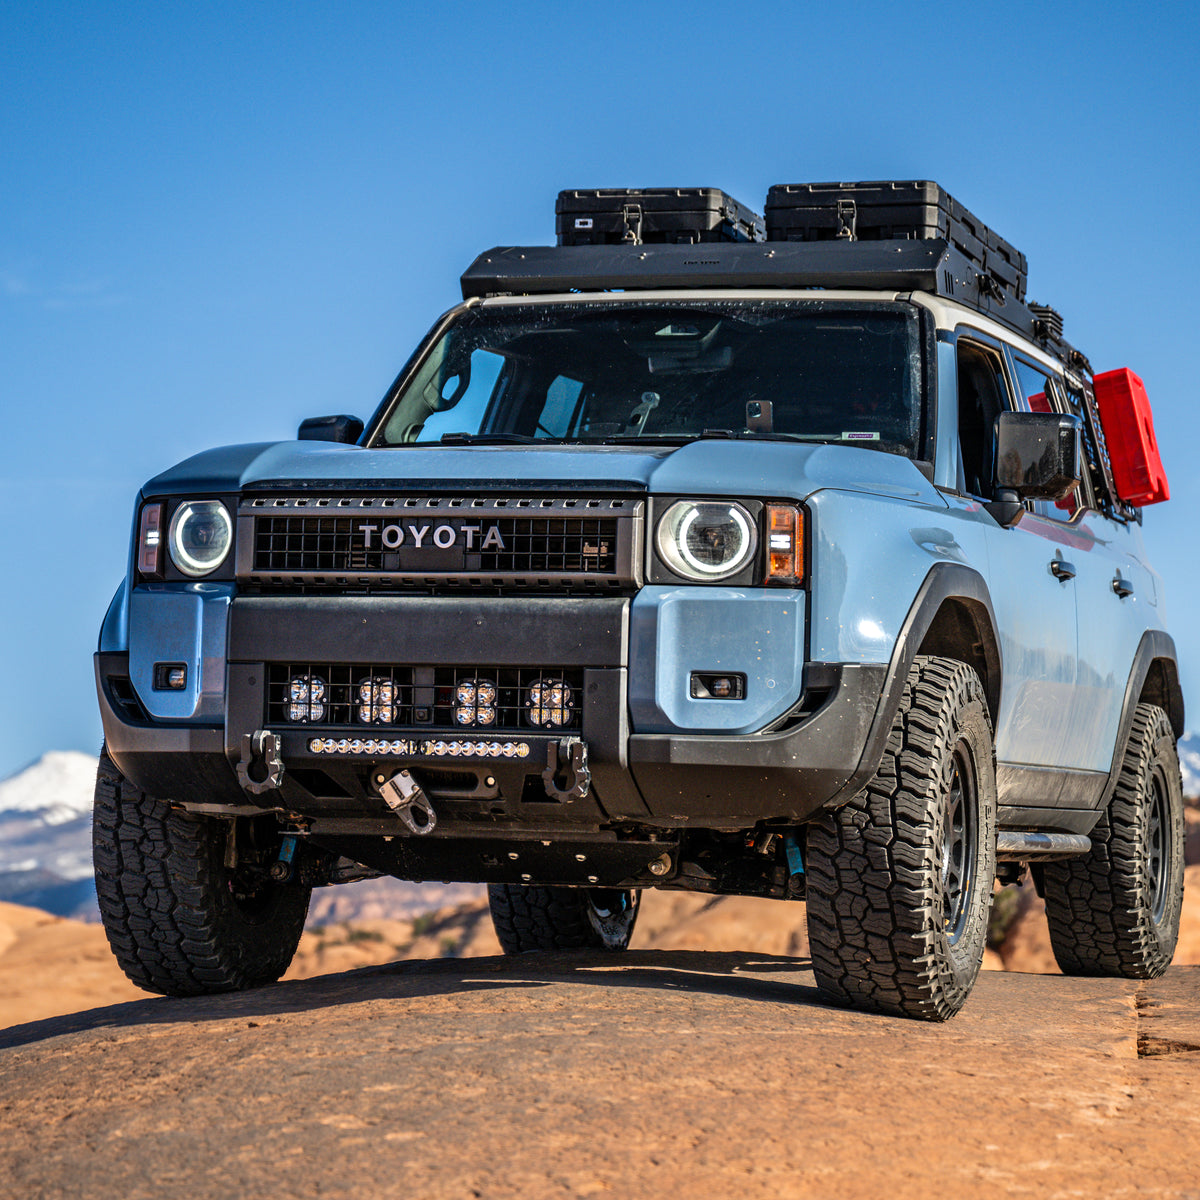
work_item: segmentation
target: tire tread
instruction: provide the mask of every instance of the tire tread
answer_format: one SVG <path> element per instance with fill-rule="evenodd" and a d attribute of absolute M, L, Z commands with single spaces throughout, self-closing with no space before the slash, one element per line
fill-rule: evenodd
<path fill-rule="evenodd" d="M 566 951 L 586 949 L 612 949 L 593 926 L 587 912 L 587 893 L 585 889 L 530 885 L 494 884 L 488 886 L 489 905 L 495 931 L 505 955 L 541 951 Z M 631 936 L 637 910 L 629 921 L 628 932 Z"/>
<path fill-rule="evenodd" d="M 1119 776 L 1110 802 L 1091 834 L 1092 846 L 1088 854 L 1046 865 L 1042 876 L 1047 919 L 1054 956 L 1065 975 L 1153 978 L 1167 970 L 1175 949 L 1183 889 L 1183 834 L 1181 786 L 1174 736 L 1166 713 L 1156 705 L 1138 704 L 1123 754 Z M 1162 924 L 1155 925 L 1146 868 L 1145 821 L 1149 774 L 1155 761 L 1161 759 L 1167 781 L 1171 823 L 1169 850 L 1170 892 Z"/>
<path fill-rule="evenodd" d="M 842 808 L 825 813 L 808 827 L 807 857 L 808 921 L 812 963 L 820 989 L 833 1000 L 865 1009 L 930 1020 L 945 1020 L 959 1010 L 973 984 L 983 955 L 979 920 L 986 924 L 987 906 L 972 916 L 971 941 L 979 941 L 979 954 L 961 979 L 946 970 L 939 948 L 940 866 L 929 830 L 932 797 L 941 780 L 931 777 L 930 764 L 954 746 L 957 714 L 978 712 L 987 731 L 988 762 L 976 765 L 978 801 L 982 811 L 977 874 L 989 887 L 994 870 L 995 824 L 994 760 L 989 719 L 981 682 L 971 667 L 953 660 L 918 656 L 910 673 L 879 769 L 869 785 Z"/>
<path fill-rule="evenodd" d="M 98 766 L 94 805 L 93 850 L 97 898 L 110 948 L 129 980 L 148 991 L 180 997 L 246 988 L 278 979 L 291 963 L 303 926 L 311 890 L 294 884 L 278 887 L 269 920 L 252 925 L 238 921 L 233 902 L 223 891 L 225 882 L 214 867 L 214 822 L 176 810 L 132 785 L 104 752 Z"/>

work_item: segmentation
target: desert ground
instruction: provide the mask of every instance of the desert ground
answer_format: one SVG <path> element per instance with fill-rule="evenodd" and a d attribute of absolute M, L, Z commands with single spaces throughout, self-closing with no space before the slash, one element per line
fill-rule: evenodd
<path fill-rule="evenodd" d="M 962 1014 L 941 1026 L 836 1010 L 821 1003 L 804 959 L 771 952 L 674 949 L 607 954 L 417 959 L 339 972 L 233 995 L 182 1001 L 141 1000 L 0 1030 L 0 1196 L 137 1200 L 282 1197 L 531 1200 L 552 1197 L 913 1197 L 1197 1197 L 1200 1186 L 1200 967 L 1175 967 L 1157 981 L 1088 980 L 999 971 L 985 972 Z"/>
<path fill-rule="evenodd" d="M 0 903 L 0 1029 L 149 996 L 126 980 L 110 954 L 101 926 L 59 918 L 31 909 Z M 494 956 L 500 953 L 484 900 L 474 900 L 404 919 L 377 917 L 310 927 L 304 934 L 286 980 L 306 979 L 398 961 Z M 632 945 L 633 950 L 768 954 L 804 960 L 808 953 L 804 903 L 730 897 L 712 897 L 680 892 L 646 891 Z M 993 945 L 985 954 L 984 970 L 1040 974 L 1057 974 L 1041 901 L 1029 885 L 1001 893 L 994 905 Z M 1200 965 L 1200 862 L 1186 868 L 1184 910 L 1175 965 Z"/>
<path fill-rule="evenodd" d="M 283 983 L 245 993 L 184 1001 L 148 997 L 123 980 L 97 927 L 0 904 L 0 1196 L 154 1198 L 401 1196 L 451 1200 L 602 1196 L 920 1198 L 933 1195 L 1200 1198 L 1200 864 L 1190 866 L 1176 964 L 1158 981 L 1066 979 L 1056 974 L 1041 904 L 1031 886 L 998 897 L 985 971 L 962 1013 L 942 1027 L 843 1011 L 821 1002 L 808 962 L 803 904 L 646 892 L 633 947 L 626 954 L 500 956 L 484 901 L 476 899 L 406 919 L 363 919 L 310 928 Z"/>

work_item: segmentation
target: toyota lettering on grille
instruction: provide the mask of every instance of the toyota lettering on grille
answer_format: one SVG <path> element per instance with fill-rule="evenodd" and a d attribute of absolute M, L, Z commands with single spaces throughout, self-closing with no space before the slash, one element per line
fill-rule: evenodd
<path fill-rule="evenodd" d="M 419 550 L 431 548 L 449 550 L 459 545 L 466 551 L 506 550 L 507 548 L 497 525 L 465 524 L 452 525 L 447 523 L 435 525 L 359 523 L 355 530 L 363 536 L 363 549 L 374 549 L 374 538 L 378 535 L 379 545 L 388 550 L 397 550 L 406 546 Z"/>

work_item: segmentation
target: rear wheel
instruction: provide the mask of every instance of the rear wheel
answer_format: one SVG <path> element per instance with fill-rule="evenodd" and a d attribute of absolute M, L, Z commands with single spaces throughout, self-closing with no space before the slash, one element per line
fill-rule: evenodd
<path fill-rule="evenodd" d="M 1065 974 L 1153 978 L 1163 973 L 1171 961 L 1178 938 L 1184 875 L 1184 827 L 1181 779 L 1174 734 L 1163 709 L 1140 703 L 1136 710 L 1118 781 L 1107 809 L 1092 832 L 1089 854 L 1044 866 L 1043 886 L 1051 941 L 1058 964 Z"/>
<path fill-rule="evenodd" d="M 275 883 L 266 874 L 279 846 L 274 818 L 238 819 L 232 830 L 239 866 L 229 868 L 231 828 L 229 821 L 187 814 L 139 790 L 102 753 L 96 783 L 93 831 L 93 847 L 98 903 L 109 943 L 122 969 L 135 984 L 151 992 L 182 996 L 237 990 L 277 980 L 288 967 L 302 931 L 312 889 L 295 883 Z"/>
<path fill-rule="evenodd" d="M 808 828 L 806 873 L 809 939 L 816 982 L 829 998 L 865 1009 L 933 1020 L 946 1020 L 957 1012 L 972 989 L 982 961 L 995 865 L 997 799 L 991 728 L 981 683 L 973 669 L 954 660 L 920 656 L 911 669 L 878 772 L 868 787 L 842 808 L 826 813 Z"/>
<path fill-rule="evenodd" d="M 573 888 L 499 884 L 488 886 L 489 903 L 495 931 L 505 954 L 515 954 L 532 951 L 590 949 L 623 950 L 627 948 L 636 922 L 641 892 L 629 889 Z"/>

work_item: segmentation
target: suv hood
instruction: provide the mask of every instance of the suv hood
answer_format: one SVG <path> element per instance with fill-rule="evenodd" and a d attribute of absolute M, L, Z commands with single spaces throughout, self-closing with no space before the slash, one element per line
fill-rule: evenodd
<path fill-rule="evenodd" d="M 315 442 L 286 442 L 240 445 L 205 451 L 150 480 L 143 489 L 144 496 L 228 493 L 259 489 L 315 490 L 404 489 L 468 490 L 607 490 L 732 497 L 755 496 L 802 500 L 822 489 L 850 490 L 939 503 L 939 493 L 908 458 L 849 446 L 705 438 L 678 446 L 443 446 L 437 443 L 382 450 Z"/>

